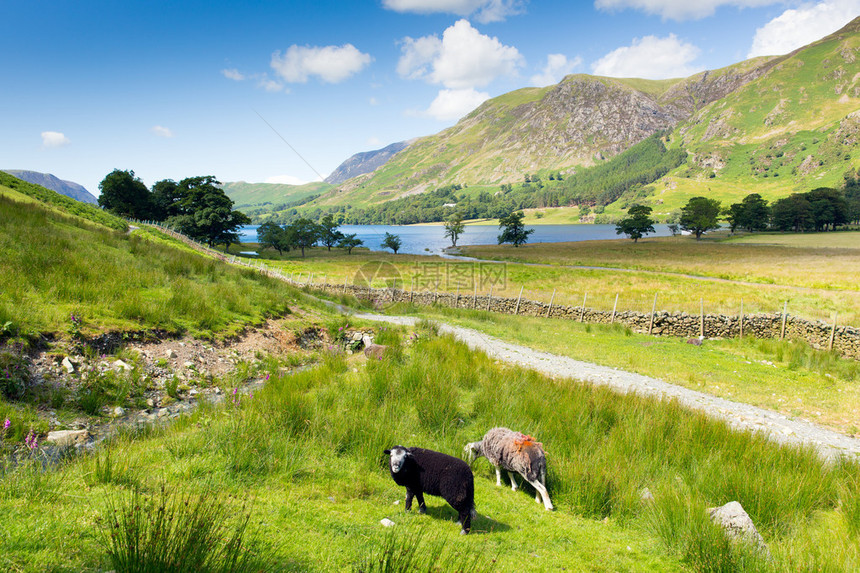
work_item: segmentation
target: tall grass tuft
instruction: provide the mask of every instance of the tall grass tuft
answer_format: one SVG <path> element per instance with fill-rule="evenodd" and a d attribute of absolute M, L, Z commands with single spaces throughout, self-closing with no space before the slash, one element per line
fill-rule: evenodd
<path fill-rule="evenodd" d="M 146 495 L 136 488 L 128 495 L 119 499 L 108 497 L 102 537 L 111 566 L 118 573 L 178 572 L 229 572 L 258 571 L 265 569 L 251 554 L 244 539 L 250 515 L 244 507 L 238 517 L 233 517 L 235 509 L 223 498 L 211 492 L 195 494 L 172 491 L 163 484 L 153 496 Z"/>
<path fill-rule="evenodd" d="M 400 534 L 394 531 L 387 534 L 380 547 L 360 563 L 353 567 L 353 573 L 435 573 L 439 572 L 464 573 L 480 573 L 495 570 L 495 559 L 486 557 L 474 551 L 462 551 L 458 549 L 448 548 L 444 539 L 436 538 L 425 539 L 423 529 L 411 534 Z"/>

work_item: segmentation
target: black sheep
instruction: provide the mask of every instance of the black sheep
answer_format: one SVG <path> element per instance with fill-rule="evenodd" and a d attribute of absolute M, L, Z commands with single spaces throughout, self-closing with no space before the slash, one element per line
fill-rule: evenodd
<path fill-rule="evenodd" d="M 406 487 L 405 511 L 411 510 L 413 496 L 418 498 L 419 513 L 426 513 L 426 507 L 423 494 L 441 496 L 459 513 L 459 522 L 462 527 L 461 535 L 470 532 L 471 519 L 475 516 L 474 501 L 474 480 L 472 472 L 467 463 L 460 459 L 443 453 L 416 447 L 407 448 L 399 445 L 383 451 L 391 457 L 389 466 L 392 478 L 399 485 Z"/>

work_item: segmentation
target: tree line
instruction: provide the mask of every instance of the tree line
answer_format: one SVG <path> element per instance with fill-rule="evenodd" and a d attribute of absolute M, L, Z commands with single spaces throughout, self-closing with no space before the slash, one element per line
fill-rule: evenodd
<path fill-rule="evenodd" d="M 104 209 L 124 218 L 161 222 L 198 241 L 205 242 L 211 247 L 217 244 L 224 244 L 226 251 L 231 244 L 239 243 L 239 228 L 252 222 L 244 213 L 233 209 L 233 202 L 224 192 L 219 181 L 212 175 L 185 178 L 178 182 L 168 179 L 156 182 L 151 190 L 130 170 L 115 169 L 99 183 L 100 195 L 97 202 Z"/>

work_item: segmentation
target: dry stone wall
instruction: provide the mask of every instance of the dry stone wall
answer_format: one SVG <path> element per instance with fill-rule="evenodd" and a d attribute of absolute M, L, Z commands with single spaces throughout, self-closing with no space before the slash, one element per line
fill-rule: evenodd
<path fill-rule="evenodd" d="M 406 302 L 422 306 L 438 305 L 452 308 L 473 309 L 506 314 L 573 320 L 588 323 L 618 323 L 629 327 L 636 332 L 662 336 L 689 338 L 703 336 L 707 338 L 730 338 L 742 335 L 758 338 L 785 338 L 805 341 L 818 350 L 831 348 L 831 336 L 833 350 L 844 356 L 860 360 L 860 329 L 850 326 L 837 326 L 834 330 L 833 325 L 780 314 L 760 314 L 744 316 L 742 326 L 740 317 L 715 314 L 695 315 L 679 312 L 658 311 L 653 314 L 630 311 L 605 311 L 579 306 L 557 305 L 524 299 L 497 297 L 486 294 L 418 292 L 389 288 L 371 288 L 353 285 L 313 284 L 313 288 L 335 295 L 348 295 L 382 304 Z"/>

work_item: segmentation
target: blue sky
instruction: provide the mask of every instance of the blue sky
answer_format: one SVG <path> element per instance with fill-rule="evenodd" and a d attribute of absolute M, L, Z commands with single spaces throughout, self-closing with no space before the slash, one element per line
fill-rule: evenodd
<path fill-rule="evenodd" d="M 113 169 L 133 169 L 149 186 L 160 179 L 212 174 L 223 181 L 306 183 L 327 175 L 351 154 L 445 129 L 485 99 L 519 88 L 554 83 L 570 72 L 623 77 L 670 78 L 718 68 L 758 55 L 785 53 L 838 29 L 860 13 L 860 0 L 781 1 L 773 0 L 382 0 L 359 2 L 303 2 L 262 0 L 253 3 L 206 1 L 29 0 L 4 2 L 0 10 L 5 32 L 0 36 L 0 60 L 5 77 L 0 93 L 0 168 L 38 170 L 80 183 L 97 196 L 99 181 Z"/>

